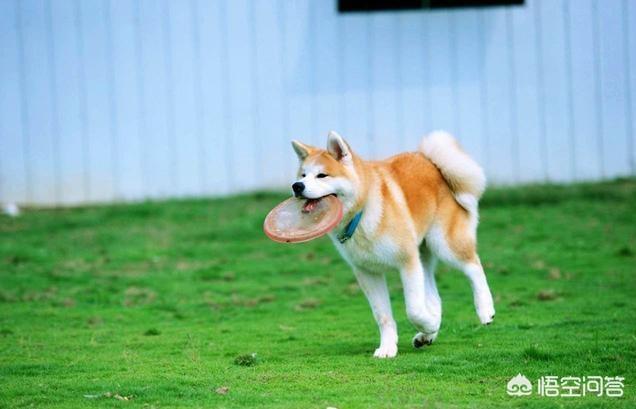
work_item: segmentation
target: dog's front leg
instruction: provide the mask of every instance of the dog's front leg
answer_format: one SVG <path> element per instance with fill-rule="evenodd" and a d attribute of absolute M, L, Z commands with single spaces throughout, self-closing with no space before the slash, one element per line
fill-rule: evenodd
<path fill-rule="evenodd" d="M 412 256 L 408 258 L 400 270 L 401 281 L 402 281 L 405 300 L 407 316 L 409 320 L 417 329 L 420 333 L 416 335 L 413 341 L 414 346 L 419 347 L 425 344 L 431 344 L 436 337 L 441 323 L 441 307 L 432 300 L 426 300 L 426 288 L 432 288 L 435 283 L 425 283 L 425 277 L 424 270 L 418 253 L 414 252 Z M 428 279 L 433 279 L 429 275 Z"/>
<path fill-rule="evenodd" d="M 381 340 L 380 345 L 374 352 L 374 357 L 381 358 L 391 358 L 396 356 L 397 352 L 397 327 L 392 314 L 389 292 L 384 274 L 376 274 L 354 269 L 354 273 L 362 290 L 366 296 L 370 305 L 375 319 L 379 328 Z"/>

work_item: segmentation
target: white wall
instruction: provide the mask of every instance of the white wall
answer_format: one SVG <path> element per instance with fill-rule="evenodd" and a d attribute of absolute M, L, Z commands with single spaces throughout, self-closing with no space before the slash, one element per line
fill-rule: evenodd
<path fill-rule="evenodd" d="M 415 147 L 422 134 L 435 128 L 450 129 L 485 166 L 492 182 L 567 181 L 635 174 L 636 2 L 628 0 L 530 0 L 522 7 L 338 15 L 334 0 L 73 0 L 0 0 L 0 202 L 59 204 L 197 195 L 210 195 L 287 185 L 293 177 L 295 159 L 288 142 L 293 138 L 322 145 L 328 130 L 337 129 L 364 156 L 376 158 Z"/>

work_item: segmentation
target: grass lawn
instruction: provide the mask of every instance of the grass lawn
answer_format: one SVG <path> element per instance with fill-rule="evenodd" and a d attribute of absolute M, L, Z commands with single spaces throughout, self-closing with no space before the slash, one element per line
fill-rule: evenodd
<path fill-rule="evenodd" d="M 636 407 L 636 180 L 571 186 L 542 186 L 489 191 L 481 204 L 480 252 L 496 302 L 497 316 L 493 325 L 482 327 L 474 313 L 469 283 L 459 272 L 443 267 L 437 273 L 444 311 L 441 332 L 434 346 L 415 351 L 409 343 L 415 331 L 406 319 L 398 274 L 388 274 L 400 337 L 398 358 L 382 361 L 371 357 L 379 339 L 371 312 L 350 271 L 326 238 L 295 246 L 271 243 L 260 230 L 264 216 L 284 195 L 266 193 L 211 200 L 191 200 L 53 210 L 28 210 L 16 220 L 0 215 L 0 407 L 228 407 L 322 408 L 411 407 Z M 571 376 L 625 376 L 624 397 L 549 398 L 536 396 L 536 379 L 544 375 Z M 505 391 L 508 380 L 519 372 L 534 381 L 535 393 L 529 397 L 509 397 Z"/>

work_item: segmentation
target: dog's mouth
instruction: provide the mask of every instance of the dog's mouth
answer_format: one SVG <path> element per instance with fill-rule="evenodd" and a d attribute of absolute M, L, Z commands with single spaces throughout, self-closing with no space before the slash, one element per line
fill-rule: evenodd
<path fill-rule="evenodd" d="M 330 195 L 328 195 L 319 198 L 307 199 L 304 204 L 302 208 L 302 212 L 305 213 L 310 213 L 316 209 L 316 208 L 323 199 Z"/>

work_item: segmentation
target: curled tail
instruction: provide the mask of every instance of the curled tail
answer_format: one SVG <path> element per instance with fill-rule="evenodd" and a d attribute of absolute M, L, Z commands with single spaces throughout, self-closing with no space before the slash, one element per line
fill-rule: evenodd
<path fill-rule="evenodd" d="M 443 131 L 436 131 L 424 137 L 420 145 L 420 151 L 438 168 L 454 194 L 455 198 L 460 205 L 472 213 L 476 213 L 478 200 L 482 195 L 486 187 L 486 178 L 484 172 L 477 162 L 464 152 L 454 137 L 448 133 Z"/>

